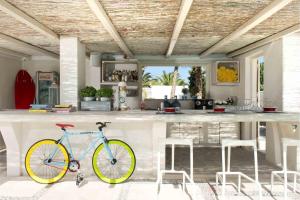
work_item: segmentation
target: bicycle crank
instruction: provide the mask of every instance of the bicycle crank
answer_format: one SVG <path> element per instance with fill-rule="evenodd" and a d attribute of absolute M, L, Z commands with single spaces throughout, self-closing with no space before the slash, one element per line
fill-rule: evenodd
<path fill-rule="evenodd" d="M 69 164 L 68 168 L 70 172 L 76 172 L 80 169 L 80 165 L 79 161 L 75 160 L 71 160 L 69 163 Z"/>

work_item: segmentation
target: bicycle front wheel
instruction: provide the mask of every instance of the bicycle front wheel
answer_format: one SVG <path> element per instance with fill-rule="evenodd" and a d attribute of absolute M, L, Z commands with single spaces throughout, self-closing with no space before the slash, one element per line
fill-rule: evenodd
<path fill-rule="evenodd" d="M 33 180 L 39 183 L 48 184 L 54 183 L 58 181 L 63 178 L 66 173 L 68 169 L 69 161 L 69 155 L 66 149 L 62 144 L 58 144 L 56 140 L 46 139 L 37 142 L 30 147 L 26 155 L 25 160 L 25 167 L 28 174 Z"/>
<path fill-rule="evenodd" d="M 104 145 L 105 144 L 100 144 L 96 149 L 93 156 L 92 163 L 95 174 L 103 181 L 107 183 L 114 184 L 121 183 L 127 180 L 134 172 L 136 163 L 136 159 L 133 151 L 129 145 L 122 141 L 118 140 L 109 140 L 108 145 L 111 151 L 113 156 L 116 160 L 116 162 L 112 164 Z"/>

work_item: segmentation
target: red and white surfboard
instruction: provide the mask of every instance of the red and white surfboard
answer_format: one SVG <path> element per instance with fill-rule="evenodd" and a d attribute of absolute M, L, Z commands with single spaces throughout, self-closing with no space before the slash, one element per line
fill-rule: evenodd
<path fill-rule="evenodd" d="M 35 95 L 35 84 L 32 78 L 29 73 L 25 70 L 20 70 L 17 75 L 16 77 L 15 84 L 15 105 L 16 109 L 28 109 L 30 108 L 30 104 L 34 103 Z"/>

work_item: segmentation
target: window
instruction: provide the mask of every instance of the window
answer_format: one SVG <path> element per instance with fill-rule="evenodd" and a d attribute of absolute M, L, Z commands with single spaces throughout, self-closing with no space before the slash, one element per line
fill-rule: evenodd
<path fill-rule="evenodd" d="M 184 66 L 147 66 L 143 68 L 143 76 L 142 80 L 143 86 L 143 91 L 142 93 L 143 99 L 163 99 L 166 94 L 169 99 L 176 96 L 180 99 L 190 99 L 194 97 L 199 95 L 204 97 L 205 91 L 206 78 L 205 71 L 203 67 Z"/>

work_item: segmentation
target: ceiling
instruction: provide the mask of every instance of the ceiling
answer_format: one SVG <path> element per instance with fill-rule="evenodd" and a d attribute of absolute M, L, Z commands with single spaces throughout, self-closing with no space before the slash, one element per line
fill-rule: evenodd
<path fill-rule="evenodd" d="M 109 18 L 119 34 L 133 54 L 164 55 L 166 54 L 180 8 L 181 0 L 99 0 L 106 12 Z M 184 23 L 177 41 L 172 55 L 194 55 L 199 54 L 207 49 L 234 31 L 254 16 L 274 0 L 194 0 Z M 106 53 L 122 53 L 122 51 L 114 40 L 91 10 L 85 0 L 6 0 L 20 10 L 24 12 L 59 35 L 70 36 L 76 36 L 86 45 L 89 52 L 94 51 Z M 249 31 L 218 49 L 215 53 L 228 53 L 270 36 L 286 29 L 300 23 L 300 0 L 294 0 L 276 13 Z M 59 41 L 48 37 L 42 34 L 23 23 L 18 21 L 13 17 L 0 10 L 0 32 L 22 41 L 55 53 L 59 54 Z M 0 39 L 0 47 L 32 55 L 39 55 L 39 52 L 32 51 L 32 52 Z"/>

